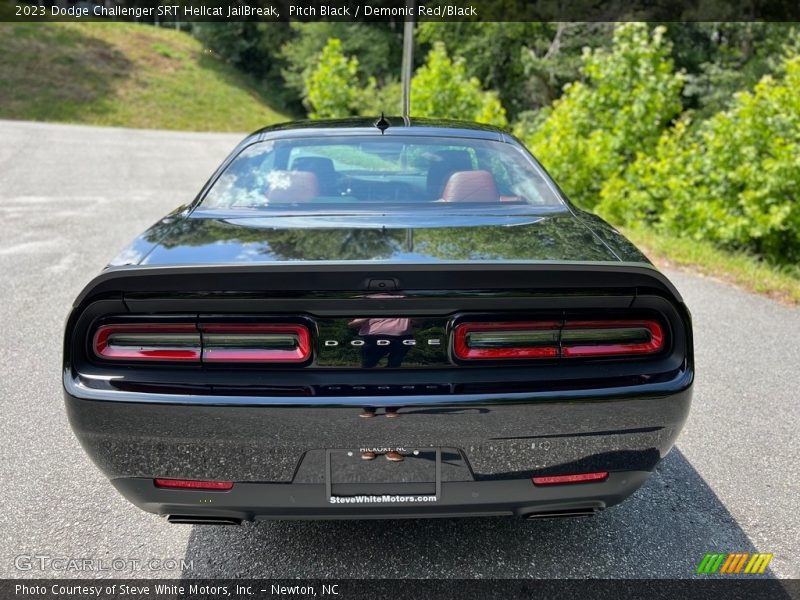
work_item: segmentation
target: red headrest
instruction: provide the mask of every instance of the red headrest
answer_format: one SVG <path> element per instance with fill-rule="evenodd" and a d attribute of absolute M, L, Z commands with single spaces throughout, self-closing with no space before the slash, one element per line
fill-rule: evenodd
<path fill-rule="evenodd" d="M 310 201 L 319 195 L 319 184 L 316 175 L 308 171 L 292 171 L 276 170 L 270 172 L 268 176 L 269 186 L 266 195 L 269 202 L 280 203 L 294 203 Z"/>
<path fill-rule="evenodd" d="M 499 201 L 499 198 L 495 181 L 491 173 L 485 170 L 474 170 L 472 171 L 461 171 L 453 173 L 449 178 L 442 194 L 442 199 L 447 202 L 490 202 Z"/>

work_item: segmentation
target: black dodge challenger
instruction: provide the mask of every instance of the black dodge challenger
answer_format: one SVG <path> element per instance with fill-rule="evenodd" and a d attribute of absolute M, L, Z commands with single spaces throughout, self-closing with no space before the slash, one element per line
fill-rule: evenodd
<path fill-rule="evenodd" d="M 672 446 L 689 412 L 694 370 L 690 316 L 677 290 L 630 242 L 601 219 L 574 207 L 520 142 L 499 129 L 461 122 L 380 118 L 297 123 L 263 129 L 247 137 L 220 166 L 190 205 L 179 208 L 143 233 L 79 294 L 66 326 L 63 377 L 69 421 L 84 448 L 121 494 L 139 507 L 180 523 L 239 523 L 243 520 L 286 518 L 349 518 L 514 515 L 526 518 L 589 515 L 623 500 L 640 486 Z"/>

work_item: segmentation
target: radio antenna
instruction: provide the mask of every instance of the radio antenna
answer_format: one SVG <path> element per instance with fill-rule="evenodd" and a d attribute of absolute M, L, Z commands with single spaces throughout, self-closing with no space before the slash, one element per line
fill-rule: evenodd
<path fill-rule="evenodd" d="M 406 5 L 408 15 L 404 21 L 403 48 L 401 72 L 402 84 L 402 116 L 407 125 L 410 114 L 410 91 L 412 70 L 413 68 L 414 24 L 415 0 L 407 0 Z"/>

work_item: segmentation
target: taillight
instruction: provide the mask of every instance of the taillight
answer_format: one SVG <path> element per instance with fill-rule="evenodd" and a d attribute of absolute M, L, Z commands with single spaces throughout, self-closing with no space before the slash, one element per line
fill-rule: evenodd
<path fill-rule="evenodd" d="M 664 336 L 662 327 L 657 321 L 651 320 L 634 321 L 621 320 L 617 321 L 567 321 L 561 333 L 561 351 L 563 357 L 585 357 L 652 354 L 661 350 L 664 346 Z"/>
<path fill-rule="evenodd" d="M 201 335 L 194 324 L 120 324 L 118 325 L 102 325 L 95 333 L 93 346 L 97 356 L 104 359 L 119 360 L 199 362 L 201 357 Z"/>
<path fill-rule="evenodd" d="M 463 360 L 487 360 L 565 358 L 629 356 L 655 354 L 665 347 L 664 330 L 658 321 L 650 319 L 634 320 L 588 320 L 504 322 L 469 322 L 457 324 L 454 330 L 453 352 L 456 358 Z"/>
<path fill-rule="evenodd" d="M 311 355 L 311 343 L 308 329 L 301 325 L 287 324 L 201 324 L 202 338 L 202 361 L 207 362 L 256 362 L 279 363 L 304 363 Z"/>
<path fill-rule="evenodd" d="M 300 324 L 286 323 L 187 323 L 178 324 L 144 323 L 102 325 L 96 330 L 93 340 L 94 353 L 101 359 L 124 361 L 148 361 L 210 363 L 303 363 L 311 357 L 311 338 L 308 328 Z"/>
<path fill-rule="evenodd" d="M 586 473 L 566 475 L 544 476 L 534 476 L 532 479 L 533 484 L 541 486 L 596 482 L 604 481 L 608 478 L 609 472 L 591 472 Z"/>
<path fill-rule="evenodd" d="M 167 489 L 183 489 L 194 490 L 217 491 L 226 491 L 232 489 L 234 484 L 230 481 L 189 480 L 175 479 L 166 479 L 158 478 L 153 480 L 156 487 Z"/>
<path fill-rule="evenodd" d="M 456 325 L 454 332 L 454 350 L 456 357 L 467 360 L 474 359 L 517 359 L 557 357 L 558 353 L 559 322 L 509 322 L 505 323 L 489 322 L 475 322 Z"/>

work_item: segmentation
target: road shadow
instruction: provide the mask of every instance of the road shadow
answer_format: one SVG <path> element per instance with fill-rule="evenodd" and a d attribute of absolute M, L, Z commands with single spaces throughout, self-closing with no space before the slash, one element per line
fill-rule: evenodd
<path fill-rule="evenodd" d="M 675 448 L 645 485 L 627 501 L 590 519 L 527 521 L 512 518 L 351 521 L 273 521 L 234 527 L 193 526 L 185 557 L 194 567 L 181 575 L 185 578 L 394 578 L 571 578 L 594 577 L 625 578 L 685 578 L 695 576 L 695 569 L 706 552 L 758 551 L 713 491 L 680 452 Z"/>

